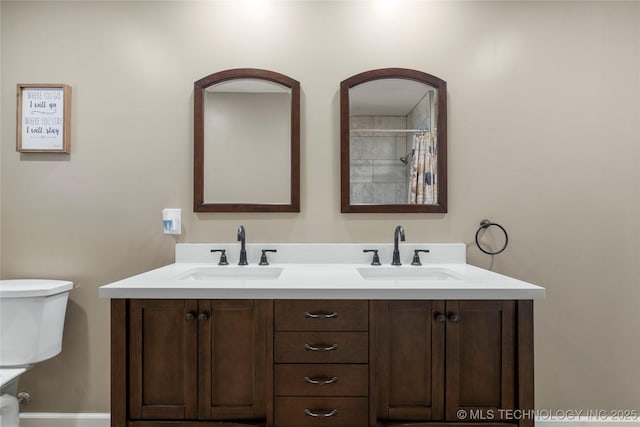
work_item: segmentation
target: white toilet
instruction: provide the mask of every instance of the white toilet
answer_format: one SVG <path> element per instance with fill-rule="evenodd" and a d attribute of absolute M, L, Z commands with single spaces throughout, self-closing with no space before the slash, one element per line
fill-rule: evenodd
<path fill-rule="evenodd" d="M 64 321 L 69 291 L 73 288 L 73 282 L 56 280 L 24 279 L 20 280 L 0 280 L 0 426 L 5 427 L 15 427 L 19 426 L 17 391 L 19 376 L 34 364 L 57 355 L 61 350 Z"/>

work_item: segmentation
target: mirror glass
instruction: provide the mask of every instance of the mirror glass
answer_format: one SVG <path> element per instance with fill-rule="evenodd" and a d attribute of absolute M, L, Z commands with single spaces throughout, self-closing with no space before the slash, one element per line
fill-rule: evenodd
<path fill-rule="evenodd" d="M 383 69 L 362 73 L 341 82 L 341 136 L 342 212 L 446 212 L 446 83 L 431 75 L 413 70 L 399 69 Z"/>
<path fill-rule="evenodd" d="M 299 84 L 285 76 L 272 72 L 251 69 L 247 70 L 232 70 L 214 74 L 196 82 L 196 97 L 195 142 L 194 211 L 236 212 L 241 211 L 299 211 Z M 203 122 L 198 122 L 200 114 Z"/>
<path fill-rule="evenodd" d="M 204 111 L 205 118 L 204 139 L 204 160 L 206 167 L 204 173 L 204 203 L 288 203 L 291 197 L 289 184 L 290 170 L 290 125 L 291 91 L 288 87 L 267 81 L 256 79 L 237 79 L 210 86 L 205 90 Z"/>

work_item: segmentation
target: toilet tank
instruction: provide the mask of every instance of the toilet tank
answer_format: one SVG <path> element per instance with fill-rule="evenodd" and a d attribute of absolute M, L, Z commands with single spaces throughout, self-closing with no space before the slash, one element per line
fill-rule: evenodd
<path fill-rule="evenodd" d="M 68 292 L 73 288 L 73 283 L 68 281 L 31 279 L 20 280 L 0 280 L 0 366 L 21 366 L 36 363 L 50 358 L 61 352 L 64 321 L 68 297 Z"/>

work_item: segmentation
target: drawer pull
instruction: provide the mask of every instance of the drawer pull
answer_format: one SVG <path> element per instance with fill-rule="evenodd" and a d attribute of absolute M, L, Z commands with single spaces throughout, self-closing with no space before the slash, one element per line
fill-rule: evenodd
<path fill-rule="evenodd" d="M 309 384 L 320 385 L 327 385 L 332 384 L 337 382 L 338 378 L 338 377 L 333 376 L 335 377 L 329 378 L 321 378 L 317 379 L 315 378 L 304 377 L 304 381 Z"/>
<path fill-rule="evenodd" d="M 318 319 L 326 319 L 337 318 L 338 314 L 337 312 L 325 313 L 319 313 L 305 312 L 304 314 L 305 318 Z"/>
<path fill-rule="evenodd" d="M 337 350 L 338 346 L 337 344 L 333 344 L 328 346 L 314 345 L 307 344 L 305 343 L 304 347 L 306 351 L 325 352 Z"/>
<path fill-rule="evenodd" d="M 305 408 L 304 413 L 305 415 L 316 418 L 326 418 L 335 416 L 339 412 L 335 408 L 330 411 L 315 412 Z"/>

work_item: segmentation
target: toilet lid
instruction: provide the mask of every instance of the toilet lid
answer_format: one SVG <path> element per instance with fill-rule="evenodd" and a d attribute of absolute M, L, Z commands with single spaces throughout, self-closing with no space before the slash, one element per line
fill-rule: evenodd
<path fill-rule="evenodd" d="M 58 280 L 32 279 L 18 279 L 16 280 L 0 280 L 0 298 L 15 298 L 28 297 L 49 296 L 68 291 L 73 287 L 73 282 Z"/>
<path fill-rule="evenodd" d="M 26 368 L 0 368 L 0 386 L 3 386 L 26 371 Z"/>

